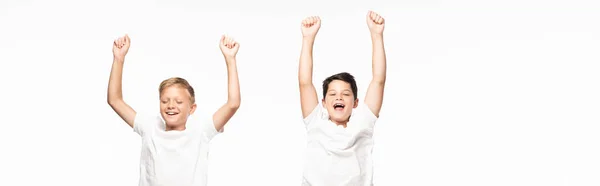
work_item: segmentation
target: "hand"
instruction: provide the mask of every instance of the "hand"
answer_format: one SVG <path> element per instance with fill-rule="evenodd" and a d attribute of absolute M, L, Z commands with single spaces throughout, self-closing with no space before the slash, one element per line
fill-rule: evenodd
<path fill-rule="evenodd" d="M 115 40 L 113 44 L 113 55 L 115 59 L 123 61 L 130 47 L 130 39 L 128 35 L 127 34 L 123 37 L 121 37 Z"/>
<path fill-rule="evenodd" d="M 302 22 L 301 28 L 303 36 L 303 37 L 314 38 L 315 38 L 318 31 L 321 25 L 321 21 L 319 17 L 317 16 L 306 17 Z"/>
<path fill-rule="evenodd" d="M 233 58 L 234 57 L 235 57 L 238 51 L 239 47 L 239 43 L 234 40 L 233 38 L 223 35 L 221 38 L 219 46 L 223 54 L 226 58 L 229 57 Z"/>
<path fill-rule="evenodd" d="M 383 17 L 382 17 L 378 14 L 372 11 L 368 11 L 367 18 L 367 24 L 372 35 L 373 34 L 381 34 L 383 33 L 385 21 Z"/>

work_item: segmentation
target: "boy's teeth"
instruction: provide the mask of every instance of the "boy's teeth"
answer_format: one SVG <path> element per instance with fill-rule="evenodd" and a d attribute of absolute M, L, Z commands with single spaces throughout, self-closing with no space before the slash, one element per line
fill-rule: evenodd
<path fill-rule="evenodd" d="M 339 103 L 335 103 L 337 104 L 334 104 L 334 108 L 337 109 L 339 107 L 340 108 L 344 108 L 344 105 Z"/>

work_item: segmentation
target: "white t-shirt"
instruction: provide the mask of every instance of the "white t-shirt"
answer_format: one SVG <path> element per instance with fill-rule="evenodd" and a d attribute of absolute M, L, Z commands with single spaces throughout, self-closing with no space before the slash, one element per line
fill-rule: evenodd
<path fill-rule="evenodd" d="M 377 118 L 368 107 L 366 104 L 360 104 L 357 108 L 353 109 L 351 116 L 346 128 L 337 125 L 330 120 L 327 111 L 320 102 L 316 107 L 304 120 L 307 131 L 307 138 L 308 142 L 306 152 L 306 157 L 303 178 L 303 186 L 372 186 L 373 164 L 372 158 L 373 140 L 372 138 L 374 126 Z"/>
<path fill-rule="evenodd" d="M 133 130 L 141 136 L 142 143 L 140 161 L 140 171 L 139 186 L 206 186 L 209 141 L 216 135 L 222 132 L 215 129 L 212 118 L 198 122 L 194 117 L 190 117 L 186 125 L 186 129 L 182 131 L 166 131 L 164 120 L 158 115 L 141 115 L 138 113 L 135 118 Z"/>

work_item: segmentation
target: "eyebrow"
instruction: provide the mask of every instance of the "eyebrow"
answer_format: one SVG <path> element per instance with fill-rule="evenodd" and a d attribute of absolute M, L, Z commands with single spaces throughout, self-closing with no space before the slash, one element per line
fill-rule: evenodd
<path fill-rule="evenodd" d="M 178 101 L 181 100 L 185 100 L 185 98 L 181 98 L 177 97 L 173 98 L 169 97 L 162 97 L 159 99 L 164 100 L 162 99 L 170 100 L 174 100 Z"/>
<path fill-rule="evenodd" d="M 342 89 L 342 92 L 346 91 L 351 92 L 352 92 L 352 91 L 348 89 L 344 89 L 343 91 Z M 335 90 L 329 90 L 328 92 L 337 91 Z"/>

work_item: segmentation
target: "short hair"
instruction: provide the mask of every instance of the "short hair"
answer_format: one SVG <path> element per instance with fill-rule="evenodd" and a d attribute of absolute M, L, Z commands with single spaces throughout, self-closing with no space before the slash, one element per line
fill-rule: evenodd
<path fill-rule="evenodd" d="M 169 87 L 176 85 L 181 87 L 181 88 L 186 88 L 190 95 L 190 100 L 192 104 L 195 103 L 195 96 L 193 87 L 188 83 L 188 81 L 182 78 L 178 77 L 173 77 L 162 81 L 160 84 L 159 89 L 159 94 L 162 94 L 163 90 Z"/>
<path fill-rule="evenodd" d="M 340 80 L 350 84 L 355 100 L 356 99 L 358 95 L 357 92 L 357 87 L 356 82 L 353 76 L 350 74 L 346 72 L 340 72 L 342 73 L 335 74 L 331 76 L 330 76 L 323 81 L 323 98 L 325 98 L 329 87 L 329 85 L 332 81 L 336 80 Z"/>

